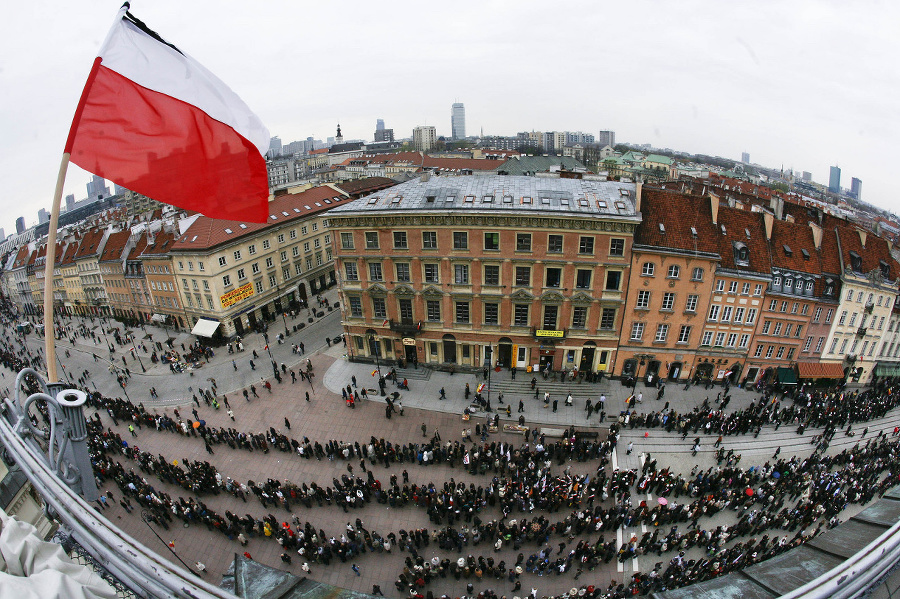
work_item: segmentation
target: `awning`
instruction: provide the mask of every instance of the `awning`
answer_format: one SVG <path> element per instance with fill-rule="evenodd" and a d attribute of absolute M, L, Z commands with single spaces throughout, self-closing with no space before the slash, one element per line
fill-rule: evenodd
<path fill-rule="evenodd" d="M 199 319 L 193 328 L 191 332 L 192 335 L 207 337 L 212 337 L 219 326 L 221 322 L 205 319 Z"/>
<path fill-rule="evenodd" d="M 167 317 L 167 315 L 156 313 L 158 314 L 153 314 L 151 317 L 151 321 L 156 322 L 162 322 L 166 321 Z"/>
<path fill-rule="evenodd" d="M 900 364 L 896 363 L 878 363 L 875 368 L 875 375 L 880 377 L 885 376 L 889 376 L 893 377 L 900 376 Z"/>
<path fill-rule="evenodd" d="M 798 362 L 797 367 L 798 375 L 800 379 L 843 379 L 845 375 L 841 364 L 834 362 L 828 363 Z"/>
<path fill-rule="evenodd" d="M 776 372 L 776 382 L 786 385 L 797 385 L 797 376 L 793 369 L 789 367 L 779 367 Z"/>

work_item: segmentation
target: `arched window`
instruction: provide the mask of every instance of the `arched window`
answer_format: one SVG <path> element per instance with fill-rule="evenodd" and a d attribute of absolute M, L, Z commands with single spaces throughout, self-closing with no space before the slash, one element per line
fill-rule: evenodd
<path fill-rule="evenodd" d="M 668 271 L 668 278 L 672 278 L 677 279 L 680 275 L 680 267 L 674 264 L 669 266 Z"/>
<path fill-rule="evenodd" d="M 692 281 L 702 281 L 704 276 L 704 269 L 699 267 L 694 267 L 692 275 Z"/>

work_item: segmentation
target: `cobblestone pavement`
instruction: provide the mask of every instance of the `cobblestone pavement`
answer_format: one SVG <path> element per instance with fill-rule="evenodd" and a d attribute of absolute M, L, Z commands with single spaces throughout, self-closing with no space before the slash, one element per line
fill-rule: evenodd
<path fill-rule="evenodd" d="M 460 439 L 462 430 L 484 421 L 486 414 L 478 413 L 466 423 L 460 417 L 468 403 L 462 394 L 467 382 L 472 390 L 483 381 L 483 373 L 448 373 L 419 369 L 398 369 L 398 378 L 408 378 L 410 390 L 399 390 L 405 414 L 386 420 L 383 399 L 376 393 L 350 410 L 339 394 L 355 375 L 358 385 L 377 390 L 374 365 L 347 361 L 342 345 L 328 346 L 323 339 L 339 334 L 338 313 L 332 312 L 272 348 L 275 361 L 291 367 L 310 358 L 315 376 L 312 384 L 287 378 L 249 403 L 236 391 L 270 373 L 264 367 L 252 372 L 242 363 L 236 372 L 226 351 L 220 352 L 195 376 L 173 375 L 163 365 L 150 365 L 146 374 L 134 373 L 126 390 L 132 400 L 159 412 L 190 406 L 190 395 L 216 378 L 220 395 L 226 393 L 236 416 L 232 423 L 223 409 L 214 410 L 201 403 L 198 414 L 211 426 L 229 426 L 245 432 L 261 432 L 273 427 L 298 439 L 366 442 L 372 436 L 398 443 L 421 443 L 423 423 L 429 437 L 437 430 L 444 441 Z M 511 416 L 501 411 L 501 422 L 519 420 L 518 405 L 522 400 L 526 425 L 551 434 L 568 425 L 605 434 L 608 424 L 617 417 L 633 390 L 609 379 L 599 383 L 555 382 L 536 376 L 537 400 L 530 384 L 530 373 L 490 372 L 490 399 L 494 410 L 511 406 Z M 223 475 L 241 481 L 275 478 L 285 481 L 327 484 L 347 472 L 347 461 L 306 460 L 290 453 L 234 450 L 225 445 L 214 446 L 215 455 L 208 455 L 200 438 L 142 429 L 132 439 L 124 426 L 115 427 L 103 411 L 102 421 L 142 450 L 163 455 L 168 460 L 207 460 Z M 221 514 L 227 510 L 260 518 L 271 511 L 280 523 L 294 515 L 333 536 L 340 536 L 348 522 L 361 518 L 367 529 L 384 535 L 404 529 L 434 528 L 423 509 L 412 507 L 394 508 L 374 503 L 346 514 L 334 506 L 307 508 L 295 503 L 291 514 L 279 508 L 264 510 L 255 497 L 244 502 L 227 495 L 201 497 L 208 506 Z M 511 582 L 440 579 L 428 587 L 437 594 L 462 595 L 471 581 L 476 591 L 491 588 L 499 594 L 524 596 L 534 586 L 540 595 L 558 594 L 581 584 L 607 585 L 611 580 L 622 581 L 636 571 L 649 571 L 656 561 L 667 561 L 672 555 L 666 554 L 604 565 L 574 581 L 572 573 L 542 577 L 522 574 L 522 591 L 514 594 Z M 685 473 L 696 464 L 704 468 L 714 465 L 713 437 L 703 436 L 702 449 L 696 457 L 689 455 L 691 441 L 655 429 L 649 432 L 625 427 L 610 468 L 638 468 L 649 453 L 663 466 Z M 401 596 L 393 585 L 408 555 L 395 549 L 390 553 L 366 554 L 352 560 L 360 566 L 360 577 L 351 570 L 351 564 L 334 560 L 329 567 L 312 565 L 311 578 L 365 592 L 377 583 L 388 596 Z M 187 564 L 200 560 L 207 565 L 206 578 L 217 584 L 241 545 L 199 524 L 183 528 L 178 520 L 169 530 L 156 529 Z M 784 455 L 810 455 L 813 446 L 786 428 L 776 431 L 766 428 L 760 437 L 728 437 L 725 445 L 744 455 L 743 467 L 766 462 L 776 447 L 784 446 Z M 637 387 L 644 401 L 636 406 L 638 412 L 659 411 L 666 406 L 679 412 L 691 410 L 709 396 L 711 403 L 721 390 L 670 384 L 659 401 L 656 388 Z M 472 476 L 457 466 L 396 464 L 389 469 L 367 465 L 382 482 L 407 469 L 412 484 L 442 483 L 449 479 L 486 486 L 492 475 Z M 95 363 L 90 344 L 78 342 L 63 361 L 69 371 L 90 371 L 92 385 L 109 395 L 123 395 L 100 357 Z M 115 503 L 103 514 L 148 547 L 169 559 L 169 553 L 141 520 Z M 258 561 L 302 575 L 298 558 L 287 566 L 280 561 L 281 548 L 273 539 L 253 538 L 246 550 Z M 488 543 L 466 547 L 462 555 L 485 555 L 514 564 L 518 553 L 509 548 L 496 553 Z M 605 394 L 607 418 L 586 418 L 585 400 L 595 403 Z M 758 397 L 756 393 L 733 388 L 730 408 L 740 409 Z M 183 490 L 152 478 L 151 484 L 175 497 L 189 495 Z M 421 557 L 460 557 L 431 546 L 419 550 Z M 489 439 L 521 444 L 521 435 L 501 431 Z M 570 462 L 573 473 L 593 473 L 598 464 Z M 896 417 L 871 425 L 872 433 L 893 428 Z M 292 355 L 289 344 L 304 340 L 306 356 Z M 245 340 L 249 349 L 262 350 L 262 338 L 251 335 Z M 559 403 L 556 409 L 542 407 L 545 390 Z M 493 507 L 478 516 L 485 521 L 501 516 Z M 640 530 L 621 530 L 616 533 L 618 542 Z M 732 518 L 724 513 L 706 524 L 714 526 Z M 540 548 L 532 543 L 521 548 L 526 557 Z M 151 401 L 148 388 L 155 386 L 161 398 Z M 565 514 L 547 514 L 551 522 L 564 518 Z M 182 334 L 174 343 L 189 343 L 191 338 Z M 568 392 L 573 396 L 573 406 L 563 405 Z M 627 455 L 624 446 L 633 441 L 634 451 Z M 284 418 L 290 419 L 291 431 L 285 431 Z M 835 443 L 834 451 L 840 451 L 847 443 Z M 354 461 L 354 474 L 365 476 Z M 595 543 L 599 534 L 583 537 Z M 10 373 L 5 372 L 3 382 L 11 383 Z M 34 348 L 40 339 L 31 339 L 28 344 Z M 443 387 L 448 399 L 438 399 Z M 128 468 L 135 463 L 119 458 Z M 388 393 L 397 390 L 388 382 Z M 502 391 L 505 404 L 497 402 Z M 379 364 L 385 374 L 389 365 Z"/>

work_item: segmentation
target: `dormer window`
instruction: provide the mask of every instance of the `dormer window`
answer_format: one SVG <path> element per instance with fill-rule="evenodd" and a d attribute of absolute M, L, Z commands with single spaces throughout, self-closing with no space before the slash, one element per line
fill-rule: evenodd
<path fill-rule="evenodd" d="M 801 249 L 801 252 L 805 261 L 809 261 L 810 260 L 810 256 L 809 252 L 805 249 Z"/>
<path fill-rule="evenodd" d="M 880 261 L 879 265 L 880 267 L 881 273 L 884 278 L 890 278 L 890 268 L 889 264 L 884 261 Z"/>
<path fill-rule="evenodd" d="M 790 291 L 793 287 L 793 280 L 789 278 L 786 278 L 784 282 L 784 287 L 785 291 Z"/>
<path fill-rule="evenodd" d="M 773 280 L 773 287 L 776 288 L 780 289 L 782 285 L 782 278 L 779 276 L 775 276 Z"/>
<path fill-rule="evenodd" d="M 835 282 L 831 279 L 826 279 L 824 284 L 823 295 L 831 297 L 835 296 Z"/>
<path fill-rule="evenodd" d="M 853 251 L 850 251 L 850 265 L 852 270 L 856 272 L 862 272 L 862 259 L 860 255 Z"/>
<path fill-rule="evenodd" d="M 783 251 L 784 249 L 785 256 L 790 257 L 792 256 L 792 251 L 791 249 L 788 245 L 784 244 L 783 247 Z"/>
<path fill-rule="evenodd" d="M 733 246 L 734 252 L 734 257 L 735 261 L 738 266 L 749 266 L 749 251 L 746 245 L 740 242 L 734 242 Z"/>

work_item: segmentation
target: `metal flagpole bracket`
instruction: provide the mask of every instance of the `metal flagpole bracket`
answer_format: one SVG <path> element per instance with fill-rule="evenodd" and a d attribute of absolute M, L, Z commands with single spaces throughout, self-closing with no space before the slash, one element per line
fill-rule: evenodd
<path fill-rule="evenodd" d="M 30 442 L 34 445 L 39 445 L 35 439 L 45 441 L 47 445 L 45 462 L 52 471 L 75 492 L 91 502 L 99 498 L 99 492 L 93 472 L 88 449 L 87 423 L 83 411 L 88 395 L 78 389 L 66 389 L 62 383 L 47 384 L 38 372 L 26 367 L 16 377 L 14 401 L 4 400 L 12 420 L 14 431 L 24 439 L 33 438 Z M 29 408 L 38 401 L 45 404 L 50 426 L 49 430 L 39 428 L 29 417 Z M 40 391 L 26 395 L 26 382 L 36 382 Z"/>

